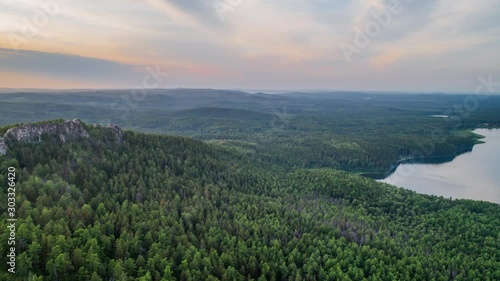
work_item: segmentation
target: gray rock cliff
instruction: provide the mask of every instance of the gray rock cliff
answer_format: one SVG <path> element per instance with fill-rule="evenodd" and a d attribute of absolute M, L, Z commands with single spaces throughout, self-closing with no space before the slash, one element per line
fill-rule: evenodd
<path fill-rule="evenodd" d="M 7 147 L 5 143 L 3 138 L 0 138 L 0 155 L 5 155 L 7 151 Z"/>
<path fill-rule="evenodd" d="M 121 129 L 118 125 L 114 124 L 110 124 L 105 128 L 111 129 L 115 135 L 117 142 L 122 142 L 123 140 L 123 133 Z"/>
<path fill-rule="evenodd" d="M 26 142 L 40 142 L 42 135 L 49 134 L 58 135 L 61 140 L 65 142 L 67 138 L 76 138 L 81 137 L 88 138 L 89 136 L 88 132 L 85 129 L 79 119 L 74 119 L 72 120 L 68 120 L 63 123 L 48 123 L 32 124 L 28 124 L 13 128 L 9 129 L 4 136 L 15 141 Z"/>
<path fill-rule="evenodd" d="M 4 138 L 0 138 L 0 155 L 5 155 L 8 150 L 8 145 L 10 141 L 19 142 L 38 142 L 42 141 L 42 136 L 48 134 L 56 136 L 64 143 L 68 140 L 82 138 L 89 138 L 90 134 L 85 128 L 82 122 L 78 119 L 74 119 L 72 120 L 68 120 L 64 122 L 52 122 L 32 124 L 27 124 L 12 128 L 5 133 Z M 115 141 L 119 143 L 123 142 L 123 133 L 120 127 L 115 124 L 110 124 L 104 129 L 109 131 L 111 138 L 106 141 Z M 91 128 L 102 128 L 100 125 L 94 124 Z"/>

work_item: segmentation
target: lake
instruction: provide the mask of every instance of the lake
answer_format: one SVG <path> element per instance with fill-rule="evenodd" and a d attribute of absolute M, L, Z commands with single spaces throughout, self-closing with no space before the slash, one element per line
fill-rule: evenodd
<path fill-rule="evenodd" d="M 380 181 L 406 188 L 422 193 L 454 198 L 481 200 L 500 203 L 500 129 L 475 129 L 475 133 L 485 136 L 483 140 L 485 144 L 479 144 L 474 146 L 471 151 L 460 155 L 454 158 L 450 162 L 437 164 L 417 163 L 410 163 L 400 164 L 394 172 L 386 178 Z"/>

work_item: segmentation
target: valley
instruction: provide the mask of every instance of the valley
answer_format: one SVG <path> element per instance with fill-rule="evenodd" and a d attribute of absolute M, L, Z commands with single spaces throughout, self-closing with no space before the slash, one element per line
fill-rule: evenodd
<path fill-rule="evenodd" d="M 496 112 L 500 99 L 493 97 L 489 103 L 456 126 L 443 118 L 431 118 L 462 97 L 433 95 L 440 106 L 430 106 L 417 96 L 390 97 L 363 94 L 301 95 L 267 96 L 220 93 L 203 99 L 189 99 L 189 95 L 158 94 L 150 97 L 155 102 L 132 111 L 125 120 L 105 105 L 113 98 L 100 98 L 77 93 L 73 96 L 43 95 L 35 102 L 17 103 L 20 96 L 0 95 L 2 127 L 0 133 L 5 134 L 6 154 L 0 157 L 0 170 L 5 171 L 14 166 L 17 171 L 18 240 L 17 275 L 32 280 L 280 280 L 495 280 L 500 278 L 499 243 L 500 205 L 483 201 L 459 200 L 418 193 L 363 177 L 358 173 L 387 171 L 398 159 L 430 153 L 429 157 L 449 154 L 482 141 L 469 130 L 486 122 L 494 127 L 499 121 Z M 1 200 L 6 201 L 6 174 L 1 174 Z M 99 125 L 104 119 L 124 127 Z M 160 100 L 171 100 L 162 111 Z M 177 104 L 171 102 L 173 96 L 181 101 Z M 7 239 L 8 232 L 1 232 L 2 239 Z M 15 104 L 19 111 L 8 111 Z M 71 121 L 69 115 L 83 119 Z"/>

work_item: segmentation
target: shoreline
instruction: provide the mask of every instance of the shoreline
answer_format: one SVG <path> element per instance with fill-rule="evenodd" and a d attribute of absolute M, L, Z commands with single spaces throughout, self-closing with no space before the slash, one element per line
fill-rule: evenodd
<path fill-rule="evenodd" d="M 472 132 L 478 129 L 490 129 L 488 128 L 476 128 L 469 131 L 475 138 L 473 145 L 458 149 L 454 154 L 448 155 L 429 156 L 421 158 L 419 157 L 412 157 L 401 159 L 396 162 L 389 167 L 388 171 L 384 173 L 362 172 L 357 174 L 369 178 L 376 180 L 382 180 L 388 177 L 395 172 L 399 165 L 404 164 L 410 163 L 421 164 L 443 164 L 451 161 L 458 156 L 466 153 L 471 152 L 474 146 L 485 142 L 480 140 L 485 138 L 485 136 Z M 444 159 L 441 161 L 435 161 L 440 159 Z"/>

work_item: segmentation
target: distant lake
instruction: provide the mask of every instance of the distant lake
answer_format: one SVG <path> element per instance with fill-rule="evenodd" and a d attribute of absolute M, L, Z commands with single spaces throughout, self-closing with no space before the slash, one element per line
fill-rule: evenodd
<path fill-rule="evenodd" d="M 460 155 L 456 157 L 450 162 L 437 164 L 417 163 L 407 163 L 399 165 L 395 171 L 386 178 L 380 181 L 413 190 L 420 193 L 429 194 L 453 198 L 481 200 L 500 203 L 500 129 L 476 129 L 475 133 L 485 136 L 483 140 L 485 144 L 479 144 L 474 146 L 471 151 Z"/>

